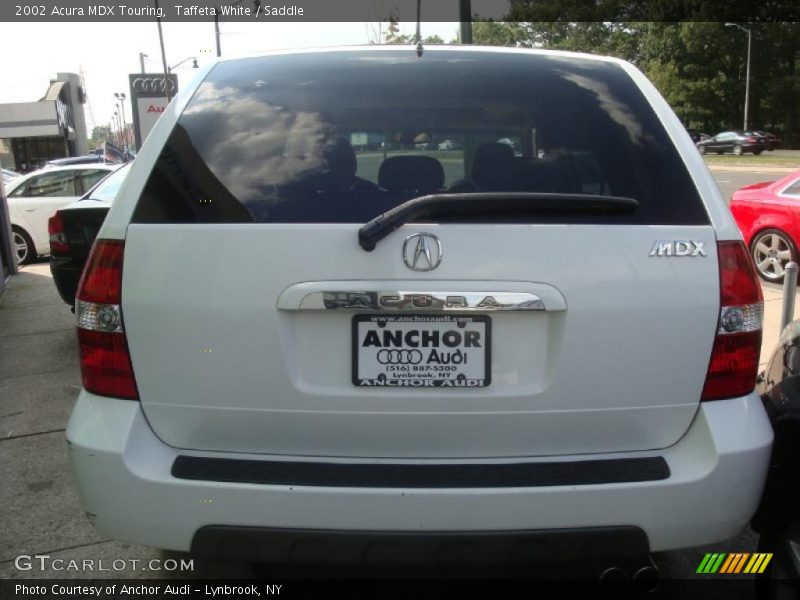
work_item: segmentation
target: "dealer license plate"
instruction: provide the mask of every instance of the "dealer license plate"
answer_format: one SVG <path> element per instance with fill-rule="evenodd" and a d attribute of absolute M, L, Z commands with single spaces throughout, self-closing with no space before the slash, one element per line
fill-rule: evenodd
<path fill-rule="evenodd" d="M 489 385 L 491 373 L 490 352 L 491 321 L 487 315 L 356 315 L 353 319 L 353 382 L 355 386 L 390 387 L 484 387 Z"/>

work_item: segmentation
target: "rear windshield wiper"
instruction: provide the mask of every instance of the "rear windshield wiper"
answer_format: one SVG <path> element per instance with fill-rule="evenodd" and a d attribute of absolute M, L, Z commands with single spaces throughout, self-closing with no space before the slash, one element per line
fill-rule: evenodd
<path fill-rule="evenodd" d="M 507 192 L 500 193 L 483 192 L 475 193 L 435 194 L 418 197 L 407 201 L 382 214 L 363 225 L 358 232 L 359 244 L 365 251 L 372 251 L 379 241 L 404 224 L 426 216 L 469 215 L 477 212 L 478 216 L 549 215 L 590 214 L 613 215 L 632 214 L 639 206 L 639 202 L 633 198 L 587 194 Z"/>

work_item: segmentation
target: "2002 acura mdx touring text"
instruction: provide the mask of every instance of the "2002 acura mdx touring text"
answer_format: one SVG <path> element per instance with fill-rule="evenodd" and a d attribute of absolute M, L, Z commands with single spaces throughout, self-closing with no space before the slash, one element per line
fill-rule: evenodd
<path fill-rule="evenodd" d="M 83 384 L 66 433 L 83 508 L 105 537 L 169 549 L 219 552 L 275 561 L 449 562 L 476 555 L 489 562 L 546 552 L 643 553 L 706 544 L 733 537 L 746 525 L 759 502 L 772 442 L 772 431 L 754 387 L 761 337 L 762 296 L 748 253 L 712 177 L 679 121 L 649 81 L 629 63 L 614 59 L 558 52 L 429 46 L 419 58 L 410 46 L 285 52 L 215 63 L 173 101 L 142 148 L 100 232 L 80 284 L 76 306 Z"/>

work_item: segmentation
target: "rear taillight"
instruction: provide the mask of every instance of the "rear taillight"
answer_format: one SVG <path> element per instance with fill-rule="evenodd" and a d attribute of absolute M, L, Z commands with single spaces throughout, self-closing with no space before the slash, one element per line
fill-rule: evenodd
<path fill-rule="evenodd" d="M 702 400 L 714 400 L 744 396 L 754 389 L 759 361 L 761 342 L 763 307 L 763 299 L 760 285 L 753 265 L 742 241 L 718 241 L 718 253 L 720 280 L 721 308 L 710 362 L 702 394 Z"/>
<path fill-rule="evenodd" d="M 50 245 L 51 253 L 60 253 L 69 252 L 70 248 L 64 229 L 63 222 L 59 213 L 57 212 L 54 216 L 49 219 L 48 224 L 49 241 Z"/>
<path fill-rule="evenodd" d="M 758 141 L 758 139 L 753 137 L 749 137 L 751 138 L 747 138 L 747 142 L 750 143 L 757 143 Z"/>
<path fill-rule="evenodd" d="M 91 252 L 79 284 L 76 300 L 76 310 L 83 386 L 88 391 L 99 395 L 129 399 L 139 399 L 123 323 L 121 308 L 121 291 L 124 242 L 115 240 L 97 240 Z"/>

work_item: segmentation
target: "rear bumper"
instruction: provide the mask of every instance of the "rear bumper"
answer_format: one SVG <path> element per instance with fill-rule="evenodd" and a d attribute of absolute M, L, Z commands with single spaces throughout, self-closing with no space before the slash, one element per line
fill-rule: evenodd
<path fill-rule="evenodd" d="M 566 529 L 631 527 L 643 531 L 653 552 L 710 543 L 732 538 L 746 525 L 758 505 L 770 456 L 773 433 L 760 400 L 755 394 L 739 399 L 703 403 L 690 429 L 677 444 L 657 452 L 547 458 L 541 462 L 663 457 L 669 468 L 669 477 L 659 479 L 522 487 L 336 487 L 329 485 L 268 484 L 177 478 L 171 471 L 179 455 L 258 461 L 261 456 L 181 451 L 164 444 L 152 432 L 137 402 L 102 398 L 82 390 L 67 429 L 71 460 L 83 508 L 101 534 L 124 541 L 177 550 L 191 550 L 197 532 L 208 526 L 285 530 L 415 533 L 508 533 Z M 504 464 L 496 459 L 482 464 Z"/>

